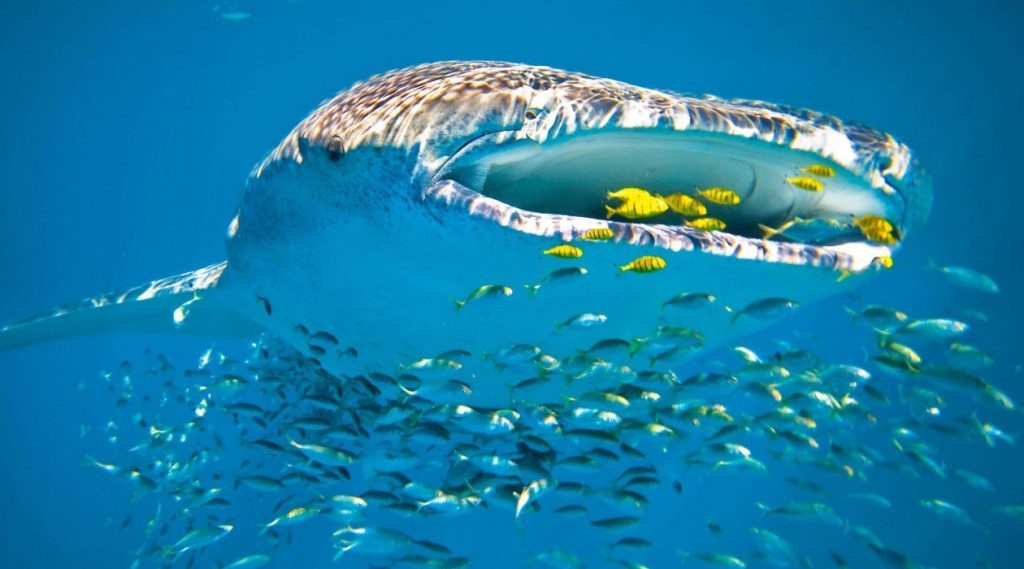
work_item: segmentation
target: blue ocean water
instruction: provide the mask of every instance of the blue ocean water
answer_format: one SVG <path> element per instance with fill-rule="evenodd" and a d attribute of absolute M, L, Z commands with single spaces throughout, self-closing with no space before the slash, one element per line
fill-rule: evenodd
<path fill-rule="evenodd" d="M 3 71 L 0 180 L 0 322 L 57 304 L 222 260 L 224 227 L 234 212 L 246 174 L 306 113 L 331 94 L 375 73 L 423 62 L 452 59 L 493 59 L 543 64 L 670 90 L 763 100 L 822 110 L 892 132 L 910 145 L 935 181 L 935 203 L 929 223 L 910 238 L 892 268 L 851 294 L 811 306 L 743 344 L 769 352 L 772 339 L 798 332 L 824 339 L 813 346 L 820 355 L 865 365 L 864 335 L 853 332 L 842 306 L 881 302 L 920 316 L 956 316 L 963 308 L 986 312 L 988 323 L 973 323 L 968 339 L 995 357 L 984 376 L 1016 400 L 1024 400 L 1020 333 L 1022 283 L 1018 249 L 1024 236 L 1014 211 L 1024 203 L 1012 179 L 1020 155 L 1024 88 L 1013 64 L 1022 56 L 1022 6 L 1015 3 L 838 3 L 556 2 L 500 4 L 442 2 L 381 5 L 306 0 L 237 2 L 35 2 L 0 5 L 0 67 Z M 145 348 L 164 354 L 181 370 L 193 365 L 209 342 L 169 337 L 113 336 L 82 339 L 0 353 L 0 513 L 0 567 L 128 567 L 142 545 L 155 505 L 152 495 L 98 468 L 82 467 L 86 456 L 153 461 L 153 453 L 127 451 L 128 439 L 112 445 L 111 421 L 127 432 L 139 401 L 118 405 L 124 386 L 117 381 L 122 360 L 143 361 Z M 875 467 L 861 486 L 823 477 L 827 498 L 845 518 L 872 529 L 890 549 L 932 567 L 1015 567 L 1021 562 L 1023 521 L 992 511 L 994 506 L 1024 503 L 1020 448 L 997 440 L 995 446 L 929 435 L 939 461 L 986 475 L 997 491 L 988 493 L 921 470 L 917 478 Z M 640 526 L 621 535 L 645 536 L 656 547 L 620 555 L 653 568 L 679 564 L 679 551 L 724 551 L 761 567 L 748 527 L 759 524 L 785 537 L 820 567 L 834 566 L 828 551 L 837 551 L 854 568 L 886 563 L 847 527 L 762 517 L 753 503 L 780 504 L 809 498 L 778 478 L 806 475 L 798 470 L 704 478 L 675 462 L 664 467 L 684 484 L 678 495 L 668 483 L 652 492 Z M 516 525 L 507 511 L 489 507 L 466 518 L 409 516 L 393 526 L 446 546 L 482 567 L 514 567 L 555 546 L 585 558 L 589 567 L 610 564 L 586 519 L 542 517 Z M 271 567 L 328 566 L 335 523 L 321 518 L 285 531 L 277 544 L 256 534 L 275 498 L 256 498 L 250 492 L 215 514 L 236 530 L 190 562 L 207 568 L 252 554 L 268 553 Z M 958 289 L 927 268 L 928 260 L 970 266 L 992 276 L 1002 287 L 997 296 Z M 205 457 L 204 485 L 230 488 L 240 458 L 227 452 Z M 960 506 L 991 533 L 938 518 L 917 502 L 935 496 Z M 978 415 L 1013 435 L 1022 431 L 1020 415 L 981 407 Z M 239 429 L 226 417 L 213 417 L 205 429 L 231 439 Z M 891 509 L 844 497 L 858 491 L 872 491 L 892 500 Z M 346 556 L 341 564 L 358 567 L 386 565 L 386 557 Z M 134 389 L 158 401 L 162 388 L 136 380 Z M 217 345 L 235 356 L 247 354 L 244 341 Z M 879 436 L 864 443 L 889 450 L 890 437 Z M 162 542 L 173 543 L 183 532 L 181 523 Z M 724 528 L 720 535 L 707 531 L 709 519 Z M 113 384 L 100 377 L 99 370 L 113 370 Z"/>

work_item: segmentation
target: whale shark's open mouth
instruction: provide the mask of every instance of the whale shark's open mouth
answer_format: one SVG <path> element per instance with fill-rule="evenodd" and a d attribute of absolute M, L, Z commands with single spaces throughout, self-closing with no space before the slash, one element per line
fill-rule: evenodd
<path fill-rule="evenodd" d="M 862 269 L 878 258 L 887 256 L 901 235 L 905 204 L 902 194 L 892 187 L 875 187 L 862 176 L 816 154 L 766 142 L 713 132 L 678 132 L 650 129 L 590 132 L 565 136 L 542 143 L 514 138 L 504 133 L 484 135 L 466 145 L 438 172 L 437 181 L 452 181 L 456 187 L 435 184 L 435 194 L 469 201 L 474 213 L 486 215 L 514 228 L 542 234 L 576 234 L 597 227 L 610 227 L 618 237 L 645 234 L 654 239 L 629 239 L 634 242 L 664 241 L 671 249 L 696 249 L 741 257 L 741 250 L 759 249 L 763 260 L 797 262 L 827 257 L 842 268 Z M 625 200 L 609 199 L 608 194 L 627 187 L 644 189 L 655 200 L 683 194 L 704 206 L 701 214 L 683 215 L 673 208 L 636 217 L 635 212 L 611 213 L 608 208 L 621 208 Z M 892 242 L 883 244 L 869 238 L 856 221 L 872 217 L 892 221 Z M 711 188 L 726 189 L 738 203 L 717 203 L 699 192 Z M 671 245 L 680 238 L 688 238 L 696 247 Z M 703 218 L 724 227 L 699 227 Z"/>

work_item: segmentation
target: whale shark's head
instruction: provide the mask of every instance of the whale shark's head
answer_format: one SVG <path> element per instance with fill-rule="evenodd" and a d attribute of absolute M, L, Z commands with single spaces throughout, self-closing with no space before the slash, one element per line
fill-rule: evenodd
<path fill-rule="evenodd" d="M 820 113 L 757 102 L 685 96 L 549 68 L 493 62 L 451 62 L 414 67 L 369 79 L 328 101 L 301 123 L 257 171 L 289 158 L 302 162 L 304 152 L 319 148 L 333 162 L 366 148 L 400 149 L 415 155 L 412 187 L 427 198 L 494 221 L 511 230 L 571 239 L 594 227 L 611 227 L 619 241 L 783 263 L 822 265 L 858 272 L 891 255 L 893 244 L 872 243 L 852 220 L 869 214 L 892 222 L 900 239 L 926 219 L 931 203 L 931 185 L 907 147 L 892 136 Z M 708 215 L 726 223 L 723 231 L 709 232 L 685 226 L 680 215 L 669 212 L 646 219 L 605 221 L 606 193 L 625 187 L 639 187 L 659 195 L 693 192 L 700 188 L 723 187 L 738 193 L 740 205 L 708 205 Z M 813 179 L 820 186 L 808 190 L 797 185 L 800 179 Z M 825 167 L 829 175 L 816 178 L 805 171 Z"/>
<path fill-rule="evenodd" d="M 227 281 L 241 283 L 253 299 L 254 320 L 304 350 L 307 331 L 323 330 L 340 339 L 349 337 L 360 357 L 333 363 L 317 357 L 330 371 L 365 373 L 458 348 L 481 354 L 524 342 L 561 359 L 604 339 L 642 338 L 669 324 L 695 329 L 702 340 L 679 351 L 687 354 L 741 336 L 785 314 L 737 319 L 743 307 L 772 296 L 793 307 L 836 293 L 858 281 L 856 274 L 889 265 L 894 247 L 927 217 L 931 188 L 906 147 L 889 136 L 821 114 L 758 103 L 683 96 L 549 68 L 488 62 L 459 62 L 419 66 L 369 79 L 323 103 L 254 171 L 229 232 Z M 723 230 L 707 230 L 674 209 L 651 215 L 608 215 L 609 193 L 627 187 L 643 189 L 655 201 L 685 194 L 704 203 L 707 218 L 726 225 Z M 720 299 L 711 310 L 676 318 L 659 310 L 666 299 L 685 292 L 704 292 Z M 854 221 L 869 216 L 891 224 L 888 244 L 872 238 Z M 553 325 L 583 314 L 600 315 L 592 329 L 565 331 Z M 644 256 L 658 274 L 625 276 L 630 262 Z M 721 204 L 697 192 L 711 188 L 728 191 L 738 203 Z M 576 248 L 573 259 L 559 259 L 547 250 L 566 242 Z M 473 290 L 506 291 L 499 301 L 476 302 Z M 496 401 L 509 393 L 478 371 Z M 561 279 L 565 274 L 586 275 L 584 279 Z M 599 229 L 601 242 L 587 239 Z M 634 367 L 639 361 L 613 362 Z"/>

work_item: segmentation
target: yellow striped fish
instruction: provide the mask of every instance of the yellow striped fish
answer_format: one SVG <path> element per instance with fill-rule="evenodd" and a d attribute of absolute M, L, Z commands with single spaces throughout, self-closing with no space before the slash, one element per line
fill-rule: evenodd
<path fill-rule="evenodd" d="M 720 219 L 708 217 L 705 217 L 696 219 L 685 221 L 685 225 L 704 231 L 723 231 L 726 227 L 726 223 Z"/>
<path fill-rule="evenodd" d="M 615 215 L 631 219 L 640 219 L 652 217 L 659 215 L 668 211 L 669 207 L 663 197 L 649 194 L 645 196 L 640 196 L 629 200 L 615 208 L 605 205 L 608 219 Z"/>
<path fill-rule="evenodd" d="M 583 252 L 581 248 L 571 245 L 564 244 L 555 246 L 543 251 L 543 254 L 560 258 L 569 259 L 579 258 L 583 256 Z"/>
<path fill-rule="evenodd" d="M 817 179 L 806 176 L 797 176 L 795 177 L 790 177 L 786 178 L 787 182 L 796 187 L 808 191 L 819 192 L 824 189 L 823 183 Z"/>
<path fill-rule="evenodd" d="M 663 258 L 656 256 L 642 256 L 624 265 L 620 266 L 619 269 L 622 272 L 631 271 L 639 273 L 649 273 L 659 271 L 665 268 L 667 264 Z"/>
<path fill-rule="evenodd" d="M 824 177 L 832 177 L 836 175 L 835 169 L 829 166 L 822 164 L 813 164 L 800 169 L 801 171 L 815 176 Z"/>
<path fill-rule="evenodd" d="M 893 245 L 899 241 L 899 235 L 897 230 L 893 224 L 886 219 L 876 215 L 866 214 L 867 215 L 858 216 L 853 219 L 853 224 L 859 228 L 861 232 L 868 240 L 879 243 L 889 245 Z"/>
<path fill-rule="evenodd" d="M 616 199 L 620 200 L 627 201 L 639 198 L 652 197 L 651 193 L 641 188 L 633 187 L 626 187 L 613 192 L 608 192 L 606 196 L 608 200 Z"/>
<path fill-rule="evenodd" d="M 613 231 L 609 228 L 594 228 L 586 231 L 579 237 L 581 240 L 594 241 L 601 241 L 611 239 L 614 235 Z"/>
<path fill-rule="evenodd" d="M 889 221 L 883 217 L 871 214 L 866 214 L 860 216 L 854 217 L 853 222 L 854 225 L 864 230 L 870 230 L 882 233 L 891 233 L 895 230 L 895 226 Z"/>
<path fill-rule="evenodd" d="M 698 194 L 715 204 L 722 205 L 734 205 L 739 204 L 741 200 L 739 195 L 734 191 L 730 189 L 719 187 L 711 187 L 697 191 Z"/>
<path fill-rule="evenodd" d="M 707 213 L 706 207 L 698 200 L 685 194 L 677 193 L 673 193 L 663 198 L 669 207 L 675 212 L 688 217 L 703 216 Z"/>

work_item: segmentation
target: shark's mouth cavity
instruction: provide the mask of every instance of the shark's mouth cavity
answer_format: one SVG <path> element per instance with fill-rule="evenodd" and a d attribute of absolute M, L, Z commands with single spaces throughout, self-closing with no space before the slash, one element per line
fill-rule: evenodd
<path fill-rule="evenodd" d="M 657 130 L 616 130 L 568 135 L 541 144 L 531 140 L 508 140 L 495 145 L 504 136 L 488 135 L 464 147 L 448 164 L 438 177 L 452 180 L 479 194 L 524 211 L 595 220 L 609 219 L 635 225 L 667 227 L 700 224 L 700 217 L 724 222 L 723 232 L 737 238 L 759 240 L 767 237 L 773 240 L 816 247 L 868 243 L 854 219 L 867 214 L 897 221 L 902 220 L 903 201 L 897 191 L 884 192 L 871 186 L 864 178 L 815 154 L 736 136 L 705 132 L 668 132 Z M 607 193 L 634 186 L 661 197 L 683 194 L 699 201 L 706 209 L 705 215 L 684 215 L 671 209 L 657 215 L 635 216 L 609 213 L 607 207 L 620 208 L 624 201 L 607 198 Z M 740 203 L 720 204 L 697 192 L 713 187 L 733 191 Z"/>

